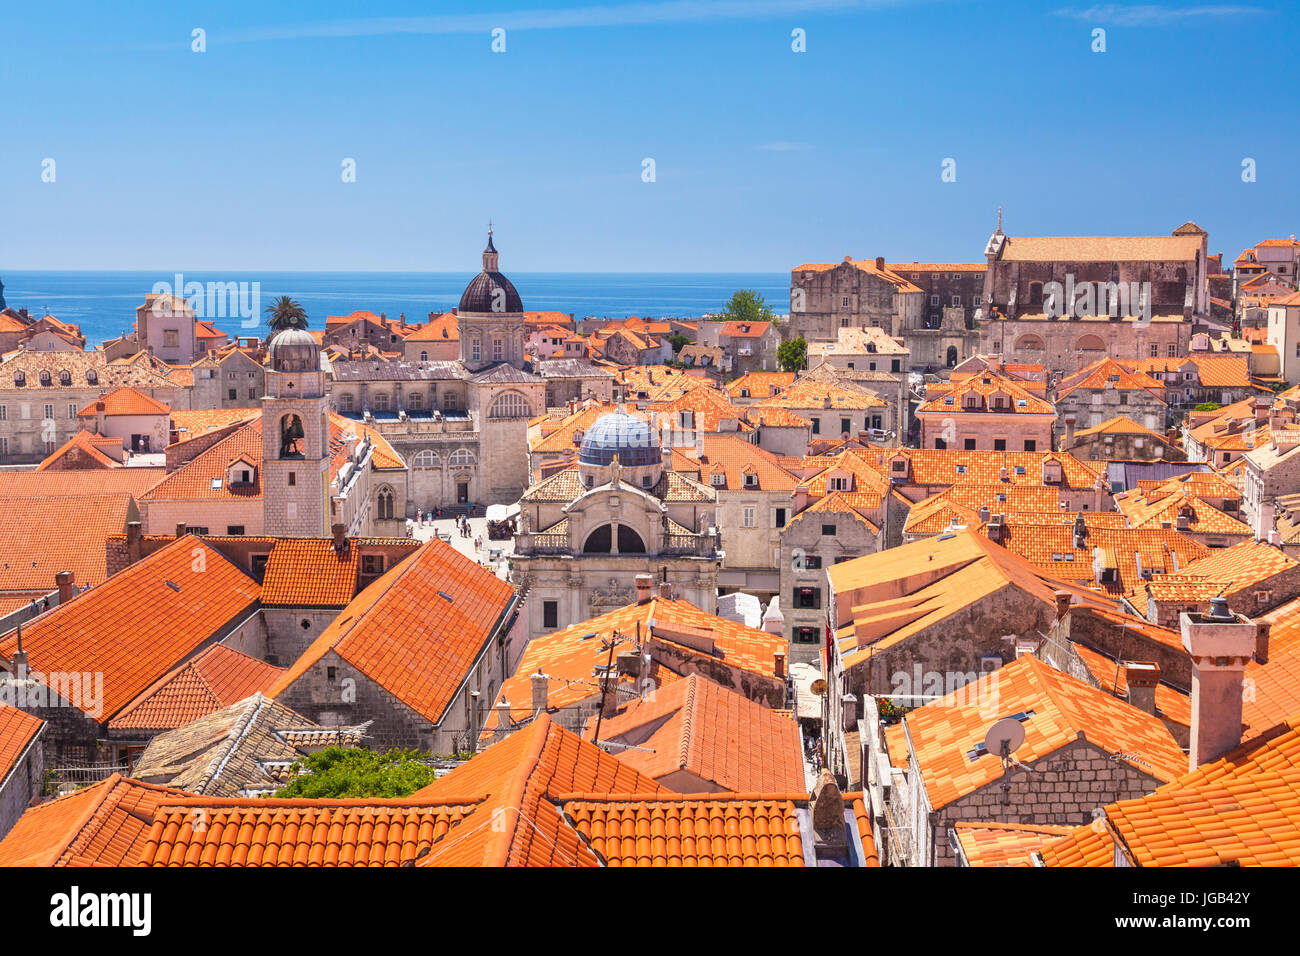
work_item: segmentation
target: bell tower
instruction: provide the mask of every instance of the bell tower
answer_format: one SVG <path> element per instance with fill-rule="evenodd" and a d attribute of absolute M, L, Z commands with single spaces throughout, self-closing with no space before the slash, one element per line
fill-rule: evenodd
<path fill-rule="evenodd" d="M 320 366 L 320 348 L 312 336 L 303 329 L 288 329 L 275 335 L 269 347 L 269 369 L 266 374 L 267 393 L 262 400 L 263 461 L 262 476 L 264 533 L 277 536 L 328 537 L 331 523 L 329 478 L 330 436 L 325 376 Z"/>

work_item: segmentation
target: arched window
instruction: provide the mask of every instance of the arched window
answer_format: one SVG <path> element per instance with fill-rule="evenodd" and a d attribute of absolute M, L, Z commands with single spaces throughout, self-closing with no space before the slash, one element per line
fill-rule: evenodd
<path fill-rule="evenodd" d="M 305 454 L 304 440 L 305 434 L 301 418 L 296 414 L 289 413 L 283 416 L 280 422 L 281 450 L 280 458 L 301 457 Z"/>
<path fill-rule="evenodd" d="M 412 466 L 416 468 L 435 468 L 439 466 L 439 459 L 436 453 L 429 449 L 425 449 L 418 452 L 413 459 Z"/>
<path fill-rule="evenodd" d="M 428 351 L 420 351 L 420 361 L 424 362 L 428 361 Z"/>
<path fill-rule="evenodd" d="M 1091 350 L 1106 351 L 1106 343 L 1099 336 L 1089 334 L 1082 337 L 1076 341 L 1075 348 L 1079 350 Z"/>
<path fill-rule="evenodd" d="M 89 384 L 97 384 L 98 379 L 97 370 L 91 369 L 86 371 L 86 379 Z"/>
<path fill-rule="evenodd" d="M 25 383 L 25 373 L 21 371 L 16 371 L 14 375 L 14 381 L 16 386 L 23 386 Z"/>
<path fill-rule="evenodd" d="M 51 373 L 47 370 L 42 370 L 39 374 L 40 383 L 43 385 L 49 385 L 51 382 Z"/>
<path fill-rule="evenodd" d="M 1016 340 L 1015 347 L 1016 351 L 1027 350 L 1042 350 L 1045 348 L 1044 341 L 1039 337 L 1035 335 L 1023 335 Z"/>
<path fill-rule="evenodd" d="M 394 511 L 394 496 L 391 490 L 385 487 L 380 489 L 377 499 L 378 519 L 392 519 Z"/>
<path fill-rule="evenodd" d="M 532 416 L 531 408 L 524 396 L 516 392 L 507 392 L 499 397 L 492 406 L 489 416 L 492 419 L 517 418 L 526 418 Z"/>
<path fill-rule="evenodd" d="M 71 375 L 69 371 L 65 370 L 61 370 L 59 373 L 60 384 L 66 386 L 71 384 Z"/>
<path fill-rule="evenodd" d="M 611 553 L 612 534 L 611 525 L 602 525 L 591 532 L 583 546 L 583 553 Z M 618 549 L 620 553 L 646 553 L 644 542 L 634 529 L 626 525 L 620 524 L 617 532 Z"/>
<path fill-rule="evenodd" d="M 1043 284 L 1040 280 L 1029 283 L 1028 298 L 1028 303 L 1032 305 L 1042 304 L 1043 300 Z"/>
<path fill-rule="evenodd" d="M 448 465 L 453 468 L 460 467 L 467 467 L 472 466 L 476 463 L 476 459 L 473 453 L 466 449 L 459 449 L 452 453 L 448 460 Z"/>

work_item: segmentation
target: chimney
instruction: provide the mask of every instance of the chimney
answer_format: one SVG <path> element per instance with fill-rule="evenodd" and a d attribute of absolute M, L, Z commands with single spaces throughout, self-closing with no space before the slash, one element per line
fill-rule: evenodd
<path fill-rule="evenodd" d="M 470 691 L 470 728 L 469 751 L 471 755 L 477 752 L 480 733 L 478 722 L 479 718 L 480 691 Z"/>
<path fill-rule="evenodd" d="M 58 603 L 61 605 L 70 601 L 73 597 L 75 593 L 74 582 L 74 571 L 61 571 L 55 574 L 55 582 L 58 590 L 59 598 Z"/>
<path fill-rule="evenodd" d="M 766 609 L 763 619 L 763 630 L 769 633 L 780 635 L 784 635 L 784 616 L 780 609 L 779 596 L 773 596 Z"/>
<path fill-rule="evenodd" d="M 13 678 L 21 681 L 26 679 L 28 667 L 28 657 L 22 646 L 21 623 L 16 627 L 16 648 L 11 658 L 12 672 Z"/>
<path fill-rule="evenodd" d="M 673 587 L 671 583 L 667 581 L 661 581 L 658 585 L 658 595 L 661 599 L 668 600 L 673 600 Z"/>
<path fill-rule="evenodd" d="M 102 398 L 96 401 L 95 407 L 96 417 L 96 434 L 104 435 L 105 427 L 105 415 L 106 413 L 105 404 Z"/>
<path fill-rule="evenodd" d="M 1269 649 L 1271 625 L 1269 623 L 1257 622 L 1255 661 L 1262 665 L 1268 663 L 1269 657 Z"/>
<path fill-rule="evenodd" d="M 494 740 L 499 740 L 504 738 L 511 727 L 510 710 L 508 699 L 502 698 L 495 707 L 497 719 L 496 726 L 494 730 Z"/>
<path fill-rule="evenodd" d="M 346 545 L 345 530 L 345 525 L 342 523 L 334 523 L 331 528 L 333 540 L 333 546 L 336 551 L 343 551 Z"/>
<path fill-rule="evenodd" d="M 999 471 L 999 482 L 1009 482 L 1010 475 L 1007 466 L 1002 466 Z"/>
<path fill-rule="evenodd" d="M 635 584 L 637 595 L 637 604 L 642 605 L 648 603 L 651 599 L 653 587 L 653 576 L 647 573 L 636 574 L 635 580 Z"/>
<path fill-rule="evenodd" d="M 842 696 L 841 700 L 842 718 L 843 730 L 848 731 L 855 729 L 857 721 L 858 701 L 854 694 L 845 692 Z"/>
<path fill-rule="evenodd" d="M 818 865 L 847 865 L 850 859 L 849 839 L 845 817 L 845 800 L 830 770 L 823 769 L 810 799 L 813 835 L 813 849 Z"/>
<path fill-rule="evenodd" d="M 136 563 L 141 558 L 141 539 L 142 523 L 138 521 L 127 522 L 126 529 L 127 558 L 128 564 Z"/>
<path fill-rule="evenodd" d="M 982 505 L 979 509 L 978 514 L 980 522 L 986 525 L 990 519 L 990 508 L 986 505 Z"/>
<path fill-rule="evenodd" d="M 1076 550 L 1084 548 L 1086 544 L 1086 540 L 1088 536 L 1088 529 L 1083 514 L 1079 513 L 1075 518 L 1073 530 L 1073 545 Z"/>
<path fill-rule="evenodd" d="M 548 711 L 548 678 L 539 670 L 531 678 L 532 708 L 534 716 Z"/>
<path fill-rule="evenodd" d="M 1067 449 L 1073 446 L 1073 439 L 1076 427 L 1076 419 L 1074 415 L 1069 415 L 1064 418 L 1065 430 L 1065 437 L 1064 442 Z"/>
<path fill-rule="evenodd" d="M 1061 620 L 1069 611 L 1073 594 L 1067 590 L 1055 590 L 1054 594 L 1056 614 L 1057 619 Z"/>
<path fill-rule="evenodd" d="M 1176 518 L 1176 530 L 1185 531 L 1189 530 L 1190 524 L 1188 515 L 1184 513 L 1179 513 Z"/>
<path fill-rule="evenodd" d="M 1126 681 L 1128 689 L 1128 702 L 1149 714 L 1155 715 L 1155 700 L 1156 688 L 1160 680 L 1161 668 L 1158 662 L 1146 662 L 1128 661 L 1124 664 Z"/>
<path fill-rule="evenodd" d="M 879 271 L 883 271 L 885 267 L 885 260 L 883 256 L 878 256 L 875 260 L 876 269 Z"/>
<path fill-rule="evenodd" d="M 776 678 L 785 679 L 786 675 L 785 665 L 786 659 L 786 652 L 782 650 L 777 650 L 774 654 L 774 671 Z"/>
<path fill-rule="evenodd" d="M 1216 759 L 1240 744 L 1244 670 L 1257 648 L 1258 635 L 1255 623 L 1248 618 L 1230 611 L 1225 597 L 1214 597 L 1208 613 L 1181 613 L 1179 618 L 1183 645 L 1192 659 L 1192 707 L 1189 770 Z"/>
<path fill-rule="evenodd" d="M 182 522 L 176 524 L 176 537 L 180 538 L 185 536 L 187 527 L 186 523 Z"/>
<path fill-rule="evenodd" d="M 639 651 L 635 650 L 621 651 L 616 657 L 617 671 L 620 674 L 634 676 L 638 676 L 641 671 L 641 655 Z"/>

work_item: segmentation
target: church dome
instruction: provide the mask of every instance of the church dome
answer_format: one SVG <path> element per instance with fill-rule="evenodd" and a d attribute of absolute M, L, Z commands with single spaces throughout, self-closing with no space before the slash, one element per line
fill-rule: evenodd
<path fill-rule="evenodd" d="M 458 311 L 464 313 L 521 313 L 523 309 L 521 298 L 510 280 L 498 270 L 498 255 L 489 232 L 488 243 L 483 254 L 483 270 L 467 285 L 460 299 Z"/>
<path fill-rule="evenodd" d="M 621 467 L 635 467 L 661 463 L 661 447 L 652 430 L 646 421 L 623 412 L 615 412 L 600 417 L 584 435 L 580 446 L 579 459 L 580 464 L 603 467 L 611 464 L 616 455 Z"/>
<path fill-rule="evenodd" d="M 275 334 L 270 341 L 268 352 L 271 367 L 275 372 L 320 371 L 320 346 L 310 333 L 302 329 L 286 329 Z"/>

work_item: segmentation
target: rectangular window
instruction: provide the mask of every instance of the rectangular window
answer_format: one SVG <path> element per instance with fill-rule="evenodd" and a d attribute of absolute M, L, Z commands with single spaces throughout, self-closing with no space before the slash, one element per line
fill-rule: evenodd
<path fill-rule="evenodd" d="M 549 629 L 554 629 L 558 627 L 558 602 L 553 600 L 543 602 L 543 627 Z"/>
<path fill-rule="evenodd" d="M 819 643 L 820 637 L 819 628 L 815 627 L 798 627 L 794 629 L 794 638 L 795 642 L 805 644 L 815 644 Z"/>
<path fill-rule="evenodd" d="M 493 357 L 494 361 L 499 361 L 503 359 L 504 355 L 504 350 L 503 341 L 500 339 L 493 339 Z"/>
<path fill-rule="evenodd" d="M 743 506 L 743 517 L 742 526 L 746 528 L 754 528 L 756 525 L 756 510 L 754 506 Z"/>
<path fill-rule="evenodd" d="M 837 532 L 837 526 L 834 524 L 822 524 L 821 531 L 822 536 L 835 536 Z"/>
<path fill-rule="evenodd" d="M 228 400 L 233 401 L 237 400 L 237 388 L 229 388 L 228 391 Z"/>
<path fill-rule="evenodd" d="M 292 471 L 287 473 L 287 486 L 296 486 L 296 473 Z"/>
<path fill-rule="evenodd" d="M 796 608 L 815 609 L 820 607 L 820 587 L 803 586 L 794 588 L 794 604 Z"/>
<path fill-rule="evenodd" d="M 1150 356 L 1154 358 L 1154 357 L 1158 357 L 1158 345 L 1154 344 L 1150 346 Z"/>
<path fill-rule="evenodd" d="M 994 451 L 1005 451 L 1007 443 L 1005 439 L 999 439 L 994 439 Z"/>
<path fill-rule="evenodd" d="M 164 330 L 164 347 L 177 347 L 179 344 L 178 332 L 174 330 Z"/>
<path fill-rule="evenodd" d="M 481 350 L 480 343 L 476 338 L 472 343 L 472 361 L 479 361 L 481 357 Z"/>
<path fill-rule="evenodd" d="M 1172 358 L 1177 356 L 1177 346 L 1174 344 L 1169 344 L 1167 347 L 1167 356 Z"/>
<path fill-rule="evenodd" d="M 940 298 L 937 294 L 931 296 L 930 306 L 938 306 Z"/>
<path fill-rule="evenodd" d="M 975 438 L 965 438 L 964 441 L 964 450 L 976 450 L 976 443 L 977 443 Z"/>
<path fill-rule="evenodd" d="M 1032 439 L 1024 439 L 1024 451 L 1031 452 L 1036 451 L 1036 440 Z"/>
<path fill-rule="evenodd" d="M 780 528 L 785 527 L 786 521 L 787 509 L 782 508 L 775 509 L 774 523 L 775 527 Z"/>
<path fill-rule="evenodd" d="M 256 399 L 256 387 L 248 387 L 248 399 L 252 400 Z"/>
<path fill-rule="evenodd" d="M 812 418 L 812 434 L 820 434 L 820 418 Z"/>
<path fill-rule="evenodd" d="M 70 403 L 67 406 L 67 417 L 70 419 L 75 419 L 77 412 L 77 405 Z"/>
<path fill-rule="evenodd" d="M 240 525 L 232 525 L 227 527 L 227 532 L 225 533 L 229 536 L 241 536 L 245 534 L 244 526 Z"/>
<path fill-rule="evenodd" d="M 852 429 L 851 418 L 841 418 L 841 434 L 850 433 Z"/>
<path fill-rule="evenodd" d="M 822 566 L 821 556 L 813 554 L 804 554 L 801 560 L 801 566 L 795 570 L 819 570 Z"/>

